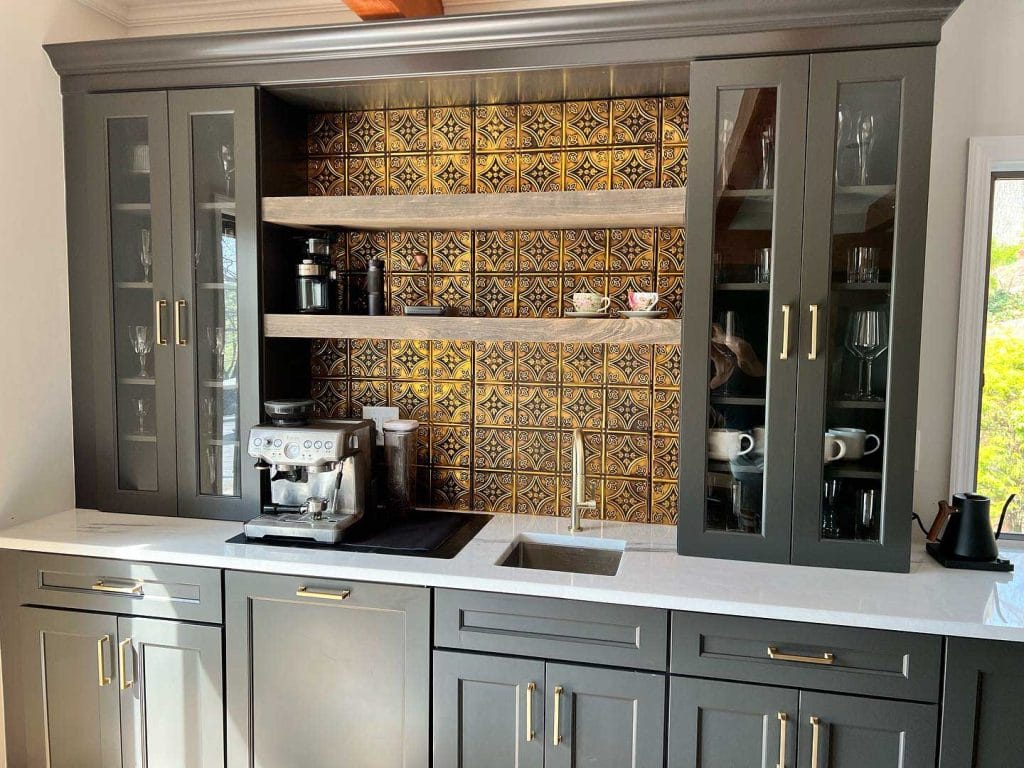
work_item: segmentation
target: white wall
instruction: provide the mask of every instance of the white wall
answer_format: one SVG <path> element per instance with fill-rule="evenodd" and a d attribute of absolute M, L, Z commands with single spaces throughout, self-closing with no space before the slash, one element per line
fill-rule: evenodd
<path fill-rule="evenodd" d="M 1024 134 L 1024 92 L 1020 86 L 1024 65 L 1024 3 L 1019 0 L 966 0 L 945 25 L 938 50 L 929 207 L 919 409 L 920 449 L 915 488 L 915 508 L 927 521 L 934 516 L 937 501 L 948 496 L 961 258 L 962 252 L 968 139 L 972 136 Z"/>
<path fill-rule="evenodd" d="M 0 136 L 0 360 L 0 398 L 4 436 L 0 443 L 0 526 L 67 508 L 73 504 L 73 486 L 67 265 L 64 198 L 61 105 L 58 79 L 40 46 L 44 42 L 123 35 L 122 27 L 71 0 L 6 0 L 0 29 Z M 4 737 L 0 726 L 0 766 L 4 765 Z"/>

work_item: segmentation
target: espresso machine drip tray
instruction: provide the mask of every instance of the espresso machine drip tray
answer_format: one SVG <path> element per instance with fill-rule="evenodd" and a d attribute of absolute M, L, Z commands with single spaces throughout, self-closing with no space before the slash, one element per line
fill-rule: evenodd
<path fill-rule="evenodd" d="M 227 543 L 386 554 L 445 559 L 451 559 L 482 529 L 492 516 L 487 514 L 440 511 L 416 510 L 404 518 L 392 521 L 386 525 L 372 526 L 363 521 L 345 531 L 344 539 L 335 543 L 320 543 L 307 539 L 274 536 L 269 533 L 261 538 L 249 538 L 243 533 L 229 539 Z"/>

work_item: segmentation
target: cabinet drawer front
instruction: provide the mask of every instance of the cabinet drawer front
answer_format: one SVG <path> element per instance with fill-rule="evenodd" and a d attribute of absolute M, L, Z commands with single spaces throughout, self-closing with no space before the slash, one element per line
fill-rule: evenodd
<path fill-rule="evenodd" d="M 940 677 L 942 638 L 898 632 L 838 627 L 790 622 L 675 612 L 672 616 L 671 673 L 679 674 L 931 702 L 938 702 Z"/>
<path fill-rule="evenodd" d="M 132 615 L 215 623 L 222 622 L 221 571 L 214 569 L 46 554 L 22 553 L 19 558 L 19 599 L 22 604 L 48 606 Z"/>
<path fill-rule="evenodd" d="M 435 596 L 435 646 L 584 662 L 643 669 L 664 670 L 666 666 L 668 613 L 659 609 L 628 607 L 546 598 L 513 596 L 439 589 Z"/>

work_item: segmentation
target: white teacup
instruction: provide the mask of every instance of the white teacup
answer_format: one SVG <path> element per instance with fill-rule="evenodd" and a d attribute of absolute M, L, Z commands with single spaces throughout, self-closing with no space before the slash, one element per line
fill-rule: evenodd
<path fill-rule="evenodd" d="M 640 292 L 628 291 L 628 306 L 631 311 L 649 311 L 653 309 L 660 299 L 658 292 Z"/>
<path fill-rule="evenodd" d="M 847 447 L 844 441 L 834 436 L 830 433 L 826 433 L 824 437 L 823 456 L 825 463 L 829 463 L 847 457 Z"/>
<path fill-rule="evenodd" d="M 876 435 L 859 428 L 835 427 L 828 430 L 827 434 L 842 441 L 846 448 L 845 459 L 858 460 L 879 450 L 881 445 L 881 439 Z M 874 440 L 874 445 L 868 449 L 868 442 Z"/>
<path fill-rule="evenodd" d="M 611 302 L 610 298 L 597 293 L 589 292 L 572 293 L 572 301 L 574 308 L 577 312 L 603 312 L 607 310 Z"/>
<path fill-rule="evenodd" d="M 708 430 L 708 455 L 710 459 L 718 461 L 730 461 L 750 453 L 754 449 L 755 441 L 750 434 L 734 429 L 717 428 Z"/>

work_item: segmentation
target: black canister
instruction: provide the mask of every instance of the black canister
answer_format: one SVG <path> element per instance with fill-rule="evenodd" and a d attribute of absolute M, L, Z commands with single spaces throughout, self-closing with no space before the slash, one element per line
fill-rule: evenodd
<path fill-rule="evenodd" d="M 384 275 L 385 261 L 378 259 L 371 259 L 368 264 L 367 279 L 368 315 L 373 316 L 379 316 L 384 314 Z"/>

